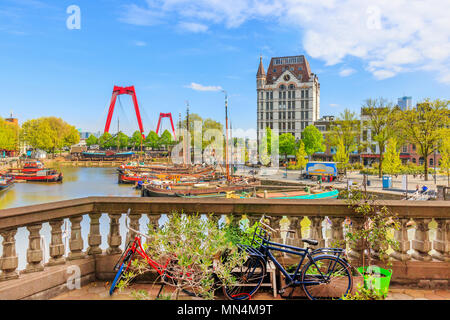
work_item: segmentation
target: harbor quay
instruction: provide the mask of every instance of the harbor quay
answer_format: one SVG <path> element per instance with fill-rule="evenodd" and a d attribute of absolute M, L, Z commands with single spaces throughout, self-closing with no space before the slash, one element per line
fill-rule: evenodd
<path fill-rule="evenodd" d="M 114 276 L 113 266 L 124 250 L 125 243 L 134 237 L 132 230 L 123 235 L 120 229 L 125 213 L 130 209 L 130 223 L 136 231 L 143 229 L 142 218 L 158 228 L 163 217 L 173 211 L 182 211 L 187 214 L 197 213 L 208 215 L 212 213 L 217 220 L 232 214 L 234 223 L 244 219 L 257 222 L 263 215 L 271 216 L 271 227 L 280 229 L 283 216 L 289 220 L 289 228 L 297 231 L 293 237 L 286 238 L 282 233 L 275 235 L 277 241 L 286 242 L 302 247 L 306 245 L 301 240 L 304 236 L 316 239 L 319 247 L 329 245 L 335 240 L 344 239 L 344 220 L 350 219 L 356 228 L 360 222 L 344 200 L 333 200 L 213 199 L 151 198 L 127 197 L 89 197 L 82 198 L 0 210 L 0 234 L 3 240 L 0 268 L 0 299 L 46 299 L 72 296 L 71 292 L 99 282 L 110 282 Z M 435 290 L 448 290 L 448 281 L 450 277 L 448 229 L 449 225 L 448 214 L 450 206 L 448 201 L 416 201 L 384 200 L 384 204 L 398 214 L 401 224 L 400 228 L 394 235 L 401 245 L 390 253 L 392 275 L 393 288 Z M 17 255 L 15 236 L 20 228 L 29 231 L 27 254 Z M 45 224 L 51 227 L 51 239 L 44 247 L 39 234 Z M 349 248 L 352 261 L 361 259 L 363 253 L 360 247 Z M 70 238 L 65 238 L 61 228 L 66 220 L 70 221 Z M 307 229 L 301 226 L 304 218 L 312 222 Z M 431 233 L 429 225 L 434 220 L 437 229 Z M 27 262 L 22 270 L 18 270 L 19 260 Z M 78 287 L 72 284 L 74 274 L 78 275 Z M 84 219 L 89 219 L 87 226 L 80 223 Z M 50 259 L 45 259 L 45 251 Z M 400 294 L 405 291 L 393 291 Z M 406 298 L 404 294 L 396 296 Z"/>

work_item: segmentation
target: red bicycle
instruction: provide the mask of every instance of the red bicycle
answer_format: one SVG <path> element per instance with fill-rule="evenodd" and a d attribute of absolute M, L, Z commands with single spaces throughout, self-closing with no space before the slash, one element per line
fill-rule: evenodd
<path fill-rule="evenodd" d="M 126 228 L 136 234 L 134 240 L 129 242 L 123 253 L 115 265 L 113 270 L 117 270 L 116 274 L 109 291 L 111 296 L 114 292 L 118 284 L 124 277 L 125 273 L 129 270 L 135 253 L 142 257 L 162 278 L 163 282 L 157 296 L 159 296 L 163 288 L 170 280 L 174 286 L 176 284 L 177 278 L 171 267 L 173 263 L 177 263 L 176 257 L 172 257 L 168 256 L 164 264 L 159 263 L 148 256 L 142 246 L 141 240 L 141 236 L 148 238 L 148 236 L 128 226 L 128 219 L 131 209 L 128 209 L 125 221 Z M 195 295 L 192 293 L 183 289 L 182 291 L 189 295 Z M 189 272 L 184 276 L 190 277 Z"/>

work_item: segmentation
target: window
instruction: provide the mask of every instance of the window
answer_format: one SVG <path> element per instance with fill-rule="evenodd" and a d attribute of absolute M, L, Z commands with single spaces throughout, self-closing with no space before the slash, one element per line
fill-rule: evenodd
<path fill-rule="evenodd" d="M 307 99 L 305 102 L 305 109 L 308 109 L 309 107 L 309 102 Z"/>
<path fill-rule="evenodd" d="M 295 130 L 295 122 L 293 122 L 292 125 L 292 130 Z"/>
<path fill-rule="evenodd" d="M 292 109 L 295 109 L 295 101 L 292 101 L 291 105 Z"/>
<path fill-rule="evenodd" d="M 266 92 L 266 98 L 268 101 L 270 93 L 268 92 Z"/>
<path fill-rule="evenodd" d="M 417 150 L 416 149 L 416 145 L 414 143 L 412 146 L 413 151 Z"/>
<path fill-rule="evenodd" d="M 416 163 L 416 158 L 412 158 L 412 161 L 415 165 Z"/>
<path fill-rule="evenodd" d="M 292 123 L 288 122 L 288 130 L 291 130 L 291 124 Z"/>
<path fill-rule="evenodd" d="M 304 95 L 304 90 L 301 90 L 301 98 L 305 98 L 304 97 L 305 93 Z"/>
<path fill-rule="evenodd" d="M 291 119 L 291 112 L 288 112 L 288 119 Z"/>
<path fill-rule="evenodd" d="M 309 90 L 305 90 L 305 98 L 308 98 L 309 96 Z"/>
<path fill-rule="evenodd" d="M 276 68 L 275 69 L 274 67 L 273 72 L 276 73 Z"/>
<path fill-rule="evenodd" d="M 288 91 L 288 99 L 291 99 L 291 91 Z"/>
<path fill-rule="evenodd" d="M 280 122 L 279 124 L 279 130 L 283 129 L 282 128 L 282 124 Z"/>
<path fill-rule="evenodd" d="M 270 102 L 270 110 L 273 110 L 273 102 Z"/>
<path fill-rule="evenodd" d="M 291 101 L 288 101 L 288 109 L 291 109 Z"/>
<path fill-rule="evenodd" d="M 298 71 L 302 71 L 302 67 L 300 65 L 298 68 Z"/>
<path fill-rule="evenodd" d="M 292 91 L 292 99 L 295 99 L 295 91 Z"/>
<path fill-rule="evenodd" d="M 407 153 L 408 151 L 408 147 L 409 146 L 406 145 L 402 146 L 402 151 L 403 153 Z"/>
<path fill-rule="evenodd" d="M 270 91 L 270 98 L 272 101 L 273 97 L 273 91 Z"/>
<path fill-rule="evenodd" d="M 292 119 L 295 119 L 295 112 L 292 112 Z"/>
<path fill-rule="evenodd" d="M 283 130 L 286 130 L 286 123 L 283 123 Z"/>
<path fill-rule="evenodd" d="M 433 162 L 433 158 L 430 158 L 429 161 L 429 165 L 432 166 L 433 166 L 434 160 Z"/>
<path fill-rule="evenodd" d="M 282 92 L 280 90 L 279 95 L 279 99 L 282 99 Z"/>
<path fill-rule="evenodd" d="M 283 99 L 286 99 L 286 91 L 284 91 L 283 94 Z"/>
<path fill-rule="evenodd" d="M 304 109 L 304 102 L 302 99 L 301 104 L 301 109 Z"/>
<path fill-rule="evenodd" d="M 296 87 L 292 84 L 290 84 L 289 87 L 290 90 L 294 90 L 295 88 Z"/>
<path fill-rule="evenodd" d="M 280 90 L 286 90 L 286 86 L 282 84 L 281 86 L 280 84 L 280 88 L 279 86 Z"/>
<path fill-rule="evenodd" d="M 266 102 L 266 110 L 270 109 L 269 108 L 269 104 L 270 103 Z"/>

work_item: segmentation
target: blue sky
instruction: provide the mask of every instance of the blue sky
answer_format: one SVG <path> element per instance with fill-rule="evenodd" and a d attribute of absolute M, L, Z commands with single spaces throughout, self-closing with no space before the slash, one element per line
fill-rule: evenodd
<path fill-rule="evenodd" d="M 450 10 L 449 4 L 442 1 L 422 8 L 419 1 L 378 2 L 349 0 L 308 2 L 304 0 L 254 1 L 182 0 L 95 0 L 50 1 L 38 0 L 1 0 L 0 6 L 0 116 L 5 117 L 12 111 L 21 121 L 42 116 L 58 116 L 81 129 L 94 132 L 103 130 L 113 86 L 135 86 L 146 132 L 155 130 L 159 112 L 171 112 L 176 121 L 180 112 L 185 114 L 185 100 L 189 101 L 191 112 L 224 121 L 224 96 L 220 88 L 228 90 L 230 118 L 234 128 L 250 129 L 256 127 L 256 73 L 261 53 L 266 70 L 271 57 L 305 54 L 313 72 L 318 74 L 321 87 L 321 115 L 338 114 L 346 108 L 358 111 L 364 99 L 382 97 L 394 101 L 404 95 L 413 96 L 413 103 L 426 97 L 449 99 L 450 79 L 450 27 L 446 15 Z M 122 107 L 117 103 L 111 131 L 115 131 L 118 114 L 122 129 L 131 132 L 137 128 L 131 97 L 121 96 Z M 70 5 L 79 6 L 81 14 L 81 29 L 68 30 L 65 22 L 70 15 L 66 11 Z M 167 121 L 162 127 L 169 128 Z"/>

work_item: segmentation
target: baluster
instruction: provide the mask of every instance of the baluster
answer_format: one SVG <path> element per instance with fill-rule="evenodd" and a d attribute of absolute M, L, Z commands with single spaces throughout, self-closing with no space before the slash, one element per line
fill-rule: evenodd
<path fill-rule="evenodd" d="M 119 226 L 120 228 L 119 219 L 121 218 L 121 214 L 107 214 L 110 218 L 110 231 L 108 237 L 108 244 L 109 246 L 107 250 L 107 254 L 120 254 L 122 251 L 119 247 L 121 244 L 122 239 L 120 233 L 120 231 Z"/>
<path fill-rule="evenodd" d="M 9 229 L 0 231 L 0 234 L 3 238 L 3 252 L 2 257 L 0 260 L 0 270 L 2 271 L 0 275 L 0 281 L 5 280 L 14 279 L 19 277 L 19 274 L 17 270 L 18 264 L 18 257 L 16 253 L 15 244 L 15 236 L 17 232 L 17 228 L 13 229 Z"/>
<path fill-rule="evenodd" d="M 301 221 L 303 220 L 303 216 L 295 216 L 288 219 L 290 220 L 290 224 L 288 230 L 296 231 L 294 232 L 296 233 L 287 232 L 286 237 L 286 244 L 295 246 L 303 248 L 303 242 L 301 241 L 302 237 L 302 232 Z"/>
<path fill-rule="evenodd" d="M 450 261 L 450 253 L 449 255 L 450 247 L 450 236 L 449 219 L 441 218 L 435 218 L 437 223 L 436 238 L 433 242 L 433 247 L 436 252 L 432 257 L 436 259 L 442 261 Z"/>
<path fill-rule="evenodd" d="M 333 246 L 339 248 L 345 248 L 346 246 L 343 227 L 343 223 L 345 219 L 346 218 L 340 217 L 332 217 L 331 219 L 330 217 L 331 223 L 331 238 L 328 244 L 329 247 Z"/>
<path fill-rule="evenodd" d="M 308 216 L 311 222 L 310 229 L 310 234 L 309 238 L 319 241 L 317 247 L 324 247 L 325 245 L 325 240 L 323 236 L 322 225 L 322 223 L 324 219 L 324 217 L 318 216 Z"/>
<path fill-rule="evenodd" d="M 235 227 L 239 227 L 241 219 L 242 219 L 242 214 L 231 214 L 233 215 L 229 215 L 228 217 L 231 224 L 232 225 Z"/>
<path fill-rule="evenodd" d="M 69 219 L 71 223 L 71 234 L 69 242 L 69 246 L 70 250 L 69 254 L 67 258 L 68 260 L 72 260 L 85 258 L 85 253 L 81 250 L 83 250 L 83 241 L 81 233 L 81 226 L 80 224 L 83 218 L 82 216 L 76 216 L 78 217 L 73 217 L 69 218 Z"/>
<path fill-rule="evenodd" d="M 414 259 L 424 261 L 429 261 L 433 258 L 427 253 L 431 250 L 431 243 L 429 240 L 429 228 L 428 224 L 432 221 L 428 218 L 415 218 L 416 226 L 415 235 L 412 241 L 412 247 L 413 251 L 412 256 Z"/>
<path fill-rule="evenodd" d="M 219 221 L 221 217 L 220 215 L 212 214 L 208 214 L 206 215 L 208 219 L 208 220 L 212 221 L 214 223 L 218 226 Z"/>
<path fill-rule="evenodd" d="M 353 241 L 350 245 L 349 257 L 353 260 L 355 260 L 361 263 L 362 262 L 363 252 L 363 248 L 362 239 L 358 239 L 360 240 Z M 353 217 L 351 218 L 352 224 L 350 233 L 351 232 L 355 232 L 362 229 L 364 225 L 364 218 L 362 217 Z"/>
<path fill-rule="evenodd" d="M 29 246 L 27 250 L 27 261 L 28 263 L 25 270 L 22 271 L 22 273 L 28 273 L 41 271 L 44 269 L 43 260 L 43 251 L 41 247 L 41 240 L 40 231 L 43 225 L 39 224 L 34 224 L 36 225 L 31 225 L 27 226 L 29 233 Z"/>
<path fill-rule="evenodd" d="M 65 247 L 62 238 L 62 232 L 61 227 L 63 223 L 63 219 L 59 219 L 55 220 L 48 221 L 51 227 L 51 241 L 49 247 L 49 251 L 50 259 L 46 265 L 49 266 L 60 265 L 65 263 L 65 259 L 64 257 L 65 251 Z"/>
<path fill-rule="evenodd" d="M 399 230 L 394 230 L 394 238 L 398 243 L 398 249 L 393 248 L 394 252 L 390 256 L 394 259 L 400 261 L 407 261 L 411 259 L 411 255 L 407 253 L 410 250 L 411 246 L 408 235 L 407 223 L 411 220 L 408 218 L 399 218 L 399 222 L 400 226 Z"/>
<path fill-rule="evenodd" d="M 249 227 L 252 227 L 255 223 L 260 221 L 261 217 L 261 215 L 253 214 L 247 214 L 247 217 L 249 221 Z"/>
<path fill-rule="evenodd" d="M 88 242 L 89 246 L 87 250 L 87 254 L 89 255 L 102 254 L 102 250 L 100 247 L 101 243 L 100 224 L 99 220 L 101 216 L 101 213 L 91 213 L 89 214 L 90 220 L 90 231 L 88 237 Z"/>
<path fill-rule="evenodd" d="M 147 214 L 148 219 L 149 219 L 148 225 L 149 231 L 151 227 L 152 228 L 156 230 L 159 229 L 159 221 L 161 217 L 161 214 L 157 214 L 151 213 L 153 214 Z M 144 242 L 148 244 L 150 242 L 150 241 L 151 240 L 146 238 Z"/>
<path fill-rule="evenodd" d="M 130 217 L 129 223 L 129 227 L 137 231 L 140 231 L 140 226 L 139 219 L 141 218 L 141 214 L 130 214 L 129 219 Z M 126 237 L 126 244 L 130 243 L 129 242 L 134 240 L 136 235 L 136 232 L 129 230 L 128 231 Z"/>

